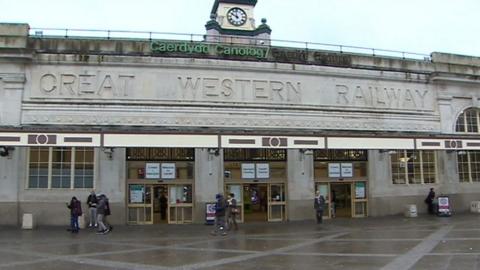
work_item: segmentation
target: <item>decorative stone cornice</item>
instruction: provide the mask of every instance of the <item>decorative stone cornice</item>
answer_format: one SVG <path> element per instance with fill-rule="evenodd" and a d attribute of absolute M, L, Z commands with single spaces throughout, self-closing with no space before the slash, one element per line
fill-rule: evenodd
<path fill-rule="evenodd" d="M 202 128 L 206 127 L 219 128 L 236 128 L 244 129 L 253 128 L 287 130 L 289 129 L 294 130 L 302 129 L 311 130 L 336 130 L 398 132 L 439 132 L 441 123 L 432 121 L 397 119 L 390 119 L 383 121 L 375 119 L 345 119 L 341 121 L 334 117 L 321 116 L 319 117 L 299 117 L 287 119 L 283 116 L 270 116 L 261 118 L 253 116 L 241 116 L 229 115 L 222 117 L 214 117 L 204 114 L 193 114 L 188 116 L 184 116 L 177 114 L 167 114 L 165 113 L 160 116 L 144 113 L 134 113 L 110 115 L 106 115 L 96 112 L 89 113 L 85 112 L 76 114 L 70 113 L 28 111 L 23 113 L 22 125 L 72 125 L 117 126 L 142 126 L 169 127 Z"/>

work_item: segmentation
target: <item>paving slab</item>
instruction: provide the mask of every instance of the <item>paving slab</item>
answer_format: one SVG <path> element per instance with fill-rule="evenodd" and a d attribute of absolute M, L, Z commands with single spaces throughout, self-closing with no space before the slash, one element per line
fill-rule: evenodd
<path fill-rule="evenodd" d="M 444 254 L 461 253 L 480 253 L 480 239 L 478 240 L 472 240 L 466 239 L 458 240 L 446 239 L 444 240 L 443 240 L 433 249 L 431 253 L 440 253 Z"/>
<path fill-rule="evenodd" d="M 392 240 L 376 241 L 365 240 L 361 241 L 343 241 L 339 242 L 335 240 L 328 241 L 314 244 L 294 250 L 291 252 L 302 253 L 324 253 L 347 254 L 401 254 L 416 246 L 421 241 L 413 240 L 391 241 Z"/>
<path fill-rule="evenodd" d="M 449 255 L 435 256 L 429 256 L 427 255 L 418 261 L 410 270 L 427 270 L 431 269 L 454 270 L 466 270 L 479 269 L 480 267 L 479 256 L 477 255 L 447 256 Z"/>
<path fill-rule="evenodd" d="M 68 269 L 73 270 L 88 270 L 97 269 L 98 266 L 94 264 L 77 263 L 73 262 L 59 261 L 51 260 L 53 261 L 41 262 L 37 262 L 33 264 L 20 264 L 8 266 L 4 266 L 0 268 L 0 269 L 5 270 L 63 270 Z M 102 266 L 101 270 L 109 270 L 109 269 L 113 270 L 118 268 L 114 266 L 110 267 L 106 266 Z"/>
<path fill-rule="evenodd" d="M 214 270 L 255 270 L 259 269 L 266 270 L 280 270 L 303 269 L 328 270 L 350 269 L 363 270 L 379 269 L 390 261 L 392 258 L 384 257 L 377 258 L 365 257 L 358 257 L 354 256 L 350 257 L 346 256 L 339 257 L 335 256 L 309 256 L 287 255 L 277 255 L 273 256 L 268 256 L 247 261 L 229 264 L 208 268 Z"/>
<path fill-rule="evenodd" d="M 148 250 L 146 251 L 131 252 L 120 254 L 116 254 L 96 256 L 90 256 L 87 258 L 103 261 L 108 261 L 123 262 L 131 264 L 139 264 L 166 267 L 173 267 L 199 263 L 223 259 L 243 254 L 241 253 L 230 253 L 219 251 L 204 251 L 200 250 L 196 251 L 192 250 Z"/>
<path fill-rule="evenodd" d="M 302 243 L 302 240 L 291 240 L 275 239 L 269 238 L 268 240 L 264 239 L 256 239 L 234 238 L 226 239 L 221 241 L 217 241 L 200 244 L 190 245 L 186 245 L 187 247 L 200 248 L 204 248 L 222 250 L 228 249 L 229 250 L 235 250 L 258 251 L 268 251 L 296 244 Z"/>

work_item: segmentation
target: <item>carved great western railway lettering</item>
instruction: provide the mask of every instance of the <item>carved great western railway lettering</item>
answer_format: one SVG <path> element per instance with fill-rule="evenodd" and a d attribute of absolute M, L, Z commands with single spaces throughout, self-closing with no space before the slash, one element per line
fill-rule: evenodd
<path fill-rule="evenodd" d="M 425 107 L 426 103 L 426 97 L 430 92 L 427 90 L 386 87 L 364 86 L 356 86 L 336 85 L 336 92 L 337 96 L 336 103 L 339 105 L 348 105 L 366 107 L 364 106 L 383 108 L 404 108 L 421 109 Z"/>
<path fill-rule="evenodd" d="M 224 100 L 227 99 L 242 101 L 270 101 L 288 103 L 300 103 L 302 100 L 302 86 L 300 82 L 273 80 L 249 79 L 220 78 L 216 77 L 185 77 L 179 76 L 178 80 L 182 94 L 183 99 L 196 99 L 200 98 L 213 100 L 218 99 Z"/>
<path fill-rule="evenodd" d="M 48 73 L 40 76 L 40 88 L 43 93 L 48 95 L 73 96 L 80 96 L 103 97 L 105 96 L 124 97 L 131 95 L 131 90 L 135 76 L 124 74 L 119 74 L 115 75 L 106 73 L 102 74 L 94 73 L 77 74 L 71 73 Z"/>

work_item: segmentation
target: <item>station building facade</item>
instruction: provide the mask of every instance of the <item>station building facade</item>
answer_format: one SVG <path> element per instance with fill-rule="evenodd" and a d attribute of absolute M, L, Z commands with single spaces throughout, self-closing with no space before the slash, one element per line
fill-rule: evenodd
<path fill-rule="evenodd" d="M 327 218 L 382 216 L 403 213 L 407 204 L 417 204 L 419 213 L 426 212 L 423 201 L 432 186 L 438 194 L 449 195 L 454 212 L 468 211 L 470 202 L 480 198 L 480 157 L 479 114 L 480 58 L 435 52 L 423 60 L 271 46 L 269 38 L 271 29 L 264 22 L 258 28 L 246 19 L 228 18 L 232 8 L 243 9 L 248 20 L 257 1 L 219 1 L 215 2 L 205 41 L 108 39 L 37 35 L 31 35 L 27 24 L 0 24 L 0 225 L 18 225 L 24 213 L 33 213 L 38 225 L 57 225 L 67 223 L 65 203 L 74 195 L 84 202 L 92 189 L 109 197 L 113 214 L 110 221 L 118 224 L 201 223 L 205 221 L 206 205 L 214 200 L 216 193 L 234 193 L 241 208 L 240 222 L 269 222 L 314 219 L 313 200 L 316 189 L 325 195 L 328 205 Z M 227 37 L 235 37 L 238 43 L 225 43 Z M 250 28 L 237 30 L 247 23 L 251 23 Z"/>

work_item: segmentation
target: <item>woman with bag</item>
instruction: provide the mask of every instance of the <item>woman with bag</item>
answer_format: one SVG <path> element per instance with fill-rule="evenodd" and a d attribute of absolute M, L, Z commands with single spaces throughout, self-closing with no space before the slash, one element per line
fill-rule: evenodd
<path fill-rule="evenodd" d="M 227 222 L 228 230 L 230 230 L 233 224 L 234 228 L 234 230 L 238 230 L 238 225 L 236 219 L 237 214 L 239 213 L 239 209 L 237 207 L 237 202 L 235 198 L 233 193 L 231 193 L 228 195 L 227 206 Z"/>

